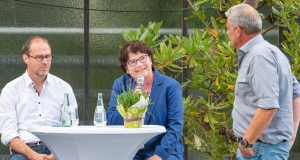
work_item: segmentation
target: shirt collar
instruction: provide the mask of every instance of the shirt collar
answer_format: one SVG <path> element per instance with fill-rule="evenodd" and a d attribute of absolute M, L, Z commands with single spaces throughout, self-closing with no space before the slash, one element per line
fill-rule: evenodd
<path fill-rule="evenodd" d="M 28 85 L 34 86 L 35 84 L 29 76 L 28 73 L 27 69 L 24 74 L 24 77 L 26 86 L 30 86 Z M 45 81 L 44 84 L 49 83 L 50 79 L 49 77 L 51 77 L 49 75 L 51 74 L 48 73 Z"/>
<path fill-rule="evenodd" d="M 239 50 L 241 50 L 246 53 L 248 53 L 250 49 L 254 46 L 256 46 L 254 45 L 260 42 L 265 40 L 264 39 L 262 35 L 260 34 L 257 35 L 251 39 L 240 48 Z"/>
<path fill-rule="evenodd" d="M 256 44 L 261 42 L 264 41 L 263 36 L 260 34 L 257 35 L 251 39 L 241 47 L 238 51 L 238 57 L 239 67 L 240 69 L 240 65 L 242 61 L 245 56 Z"/>

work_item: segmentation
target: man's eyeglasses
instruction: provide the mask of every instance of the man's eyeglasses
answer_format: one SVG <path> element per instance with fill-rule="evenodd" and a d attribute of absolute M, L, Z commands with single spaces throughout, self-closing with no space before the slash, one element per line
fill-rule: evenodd
<path fill-rule="evenodd" d="M 28 54 L 25 54 L 28 56 L 32 58 L 36 59 L 37 62 L 39 62 L 43 61 L 44 57 L 47 61 L 51 61 L 54 57 L 52 55 L 48 55 L 44 56 L 40 55 L 34 57 Z"/>
<path fill-rule="evenodd" d="M 146 62 L 147 60 L 147 55 L 143 55 L 141 56 L 137 59 L 134 59 L 127 62 L 128 65 L 132 67 L 136 66 L 137 65 L 137 61 L 141 62 L 142 63 Z"/>

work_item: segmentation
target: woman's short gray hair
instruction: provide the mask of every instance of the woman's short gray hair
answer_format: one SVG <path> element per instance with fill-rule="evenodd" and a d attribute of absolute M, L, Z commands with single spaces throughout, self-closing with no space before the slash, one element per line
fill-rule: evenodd
<path fill-rule="evenodd" d="M 261 18 L 258 13 L 256 9 L 255 9 L 251 6 L 247 4 L 242 3 L 232 7 L 226 12 L 225 13 L 226 17 L 229 18 L 231 24 L 233 28 L 234 28 L 238 26 L 242 28 L 245 32 L 247 34 L 260 33 L 262 29 L 262 22 Z"/>

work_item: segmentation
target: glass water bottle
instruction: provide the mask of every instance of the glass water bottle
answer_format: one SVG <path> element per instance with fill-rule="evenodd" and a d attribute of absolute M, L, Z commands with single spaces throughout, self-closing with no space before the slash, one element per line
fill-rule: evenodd
<path fill-rule="evenodd" d="M 62 127 L 70 127 L 71 125 L 71 108 L 69 102 L 69 93 L 64 93 L 64 100 L 62 112 L 61 119 Z"/>
<path fill-rule="evenodd" d="M 96 107 L 94 115 L 94 125 L 97 127 L 105 127 L 107 122 L 106 117 L 106 113 L 103 103 L 102 93 L 98 93 L 97 107 Z"/>

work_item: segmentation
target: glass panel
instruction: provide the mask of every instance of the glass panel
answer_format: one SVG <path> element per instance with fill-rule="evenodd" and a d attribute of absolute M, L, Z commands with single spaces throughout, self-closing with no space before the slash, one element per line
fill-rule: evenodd
<path fill-rule="evenodd" d="M 120 32 L 129 28 L 139 28 L 142 23 L 146 27 L 150 21 L 155 22 L 163 21 L 162 29 L 171 29 L 174 33 L 181 32 L 181 16 L 181 1 L 165 1 L 157 0 L 145 1 L 135 0 L 131 1 L 123 0 L 114 1 L 94 0 L 90 2 L 90 29 L 91 33 L 90 38 L 90 59 L 91 63 L 90 74 L 91 78 L 90 87 L 90 118 L 93 114 L 93 110 L 96 106 L 98 92 L 102 92 L 103 94 L 105 108 L 107 108 L 112 86 L 115 79 L 124 74 L 118 66 L 117 56 L 118 56 L 119 47 L 125 42 L 121 36 Z M 92 124 L 92 119 L 90 119 L 90 124 Z M 165 12 L 167 11 L 176 11 L 174 12 Z"/>

